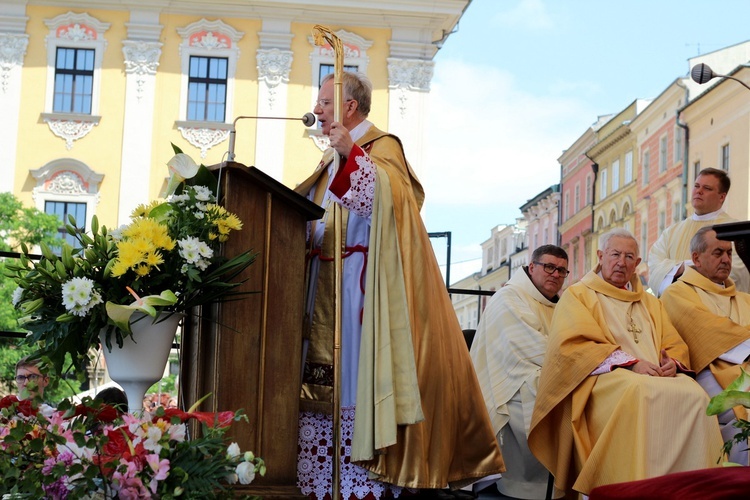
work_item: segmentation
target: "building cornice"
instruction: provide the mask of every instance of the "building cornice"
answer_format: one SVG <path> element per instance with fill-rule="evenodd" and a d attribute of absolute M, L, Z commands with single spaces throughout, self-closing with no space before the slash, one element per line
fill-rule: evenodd
<path fill-rule="evenodd" d="M 322 24 L 338 26 L 351 24 L 352 19 L 357 19 L 357 26 L 389 29 L 406 28 L 426 31 L 422 39 L 412 41 L 426 43 L 437 42 L 453 31 L 468 4 L 468 0 L 359 0 L 347 2 L 335 0 L 213 0 L 209 3 L 204 0 L 10 0 L 29 5 L 43 5 L 88 10 L 100 9 L 111 10 L 144 10 L 175 14 L 205 15 L 209 9 L 212 16 L 239 18 L 277 18 L 299 23 Z"/>

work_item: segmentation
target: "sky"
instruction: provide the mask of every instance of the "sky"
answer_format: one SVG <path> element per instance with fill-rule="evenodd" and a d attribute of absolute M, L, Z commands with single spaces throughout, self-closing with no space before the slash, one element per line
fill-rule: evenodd
<path fill-rule="evenodd" d="M 548 187 L 560 182 L 559 156 L 601 116 L 619 112 L 637 99 L 654 99 L 677 78 L 689 75 L 688 59 L 750 40 L 750 0 L 632 0 L 625 2 L 602 0 L 472 0 L 455 31 L 435 56 L 435 69 L 431 85 L 426 165 L 421 168 L 426 195 L 423 214 L 428 232 L 451 232 L 451 283 L 481 269 L 481 243 L 488 239 L 494 226 L 512 223 L 521 215 L 519 207 Z M 445 272 L 447 238 L 435 238 L 432 243 L 439 263 Z"/>

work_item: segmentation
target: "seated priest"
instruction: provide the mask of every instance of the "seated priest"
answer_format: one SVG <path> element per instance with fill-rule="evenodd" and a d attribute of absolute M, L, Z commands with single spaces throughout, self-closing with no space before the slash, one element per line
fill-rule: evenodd
<path fill-rule="evenodd" d="M 717 239 L 715 231 L 709 226 L 699 230 L 692 239 L 690 244 L 693 266 L 688 266 L 679 281 L 669 286 L 661 298 L 672 323 L 689 347 L 691 367 L 698 372 L 696 380 L 705 389 L 709 396 L 715 396 L 740 375 L 742 367 L 750 371 L 748 359 L 750 355 L 750 295 L 736 290 L 735 283 L 730 277 L 733 251 L 732 242 Z M 748 413 L 746 408 L 739 406 L 718 416 L 724 441 L 729 440 L 739 431 L 733 425 L 737 417 L 747 419 Z M 734 445 L 729 461 L 749 466 L 747 446 Z"/>
<path fill-rule="evenodd" d="M 547 352 L 543 363 L 529 438 L 529 447 L 536 457 L 554 474 L 556 487 L 586 494 L 599 485 L 643 479 L 675 472 L 715 467 L 721 457 L 723 444 L 716 417 L 705 415 L 709 398 L 691 376 L 687 346 L 671 323 L 660 301 L 644 290 L 635 270 L 640 261 L 638 245 L 632 234 L 623 229 L 615 229 L 600 237 L 597 268 L 565 291 L 554 312 Z"/>
<path fill-rule="evenodd" d="M 511 498 L 536 499 L 545 497 L 550 473 L 533 455 L 528 448 L 527 441 L 542 362 L 547 348 L 547 339 L 554 309 L 559 299 L 558 295 L 568 274 L 568 255 L 561 247 L 544 244 L 533 251 L 530 264 L 515 272 L 509 281 L 490 298 L 478 326 L 470 352 L 493 428 L 502 450 L 507 469 L 496 483 L 500 493 Z M 559 491 L 554 496 L 561 497 L 563 492 Z"/>

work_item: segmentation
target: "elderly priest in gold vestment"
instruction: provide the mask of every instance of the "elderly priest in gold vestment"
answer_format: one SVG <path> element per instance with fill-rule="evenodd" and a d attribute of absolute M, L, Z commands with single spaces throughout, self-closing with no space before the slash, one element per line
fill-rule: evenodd
<path fill-rule="evenodd" d="M 718 394 L 741 374 L 741 367 L 750 371 L 748 359 L 750 355 L 750 295 L 736 290 L 735 282 L 729 277 L 732 267 L 732 242 L 716 239 L 716 232 L 709 226 L 698 231 L 691 241 L 691 252 L 694 265 L 686 268 L 680 280 L 667 288 L 661 299 L 672 322 L 689 347 L 691 367 L 698 372 L 697 380 L 710 396 Z M 748 419 L 747 408 L 739 406 L 718 416 L 724 441 L 730 439 L 739 431 L 733 425 L 737 417 Z M 728 459 L 732 462 L 748 465 L 748 446 L 734 445 Z"/>
<path fill-rule="evenodd" d="M 637 242 L 627 230 L 615 229 L 601 237 L 597 253 L 599 265 L 563 294 L 553 316 L 548 349 L 543 365 L 529 439 L 530 449 L 554 475 L 557 487 L 587 494 L 596 486 L 660 476 L 668 473 L 706 468 L 718 465 L 723 444 L 716 417 L 705 415 L 709 397 L 691 376 L 687 346 L 679 336 L 658 299 L 644 291 L 635 271 L 640 261 Z"/>

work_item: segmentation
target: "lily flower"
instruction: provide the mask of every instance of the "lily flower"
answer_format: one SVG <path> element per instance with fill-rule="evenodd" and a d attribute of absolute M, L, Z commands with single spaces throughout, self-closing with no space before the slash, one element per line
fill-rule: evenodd
<path fill-rule="evenodd" d="M 139 311 L 152 317 L 156 317 L 156 307 L 167 307 L 176 304 L 178 300 L 177 296 L 170 290 L 164 290 L 158 295 L 154 295 L 139 297 L 137 293 L 129 287 L 126 288 L 136 300 L 128 305 L 117 304 L 110 302 L 106 302 L 106 310 L 109 317 L 117 327 L 132 334 L 130 327 L 130 318 L 134 312 Z"/>
<path fill-rule="evenodd" d="M 199 165 L 188 155 L 184 153 L 178 153 L 167 163 L 170 173 L 170 177 L 166 191 L 166 195 L 168 196 L 174 193 L 178 185 L 186 179 L 190 179 L 196 175 L 199 169 Z"/>

